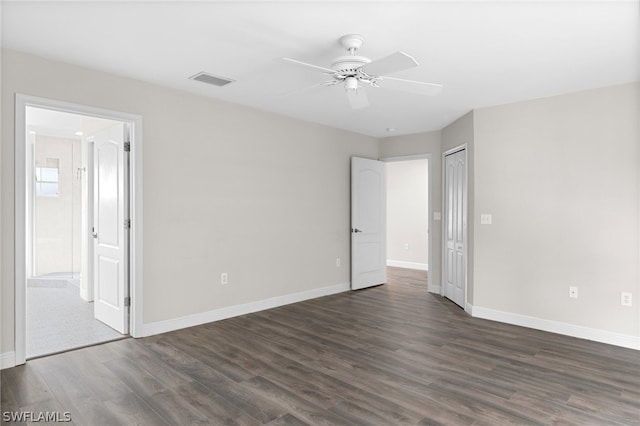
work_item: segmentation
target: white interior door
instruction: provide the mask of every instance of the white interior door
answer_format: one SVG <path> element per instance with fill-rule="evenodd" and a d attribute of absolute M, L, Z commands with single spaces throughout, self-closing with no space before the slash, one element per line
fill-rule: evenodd
<path fill-rule="evenodd" d="M 352 290 L 360 289 L 385 283 L 386 279 L 386 163 L 352 156 L 351 163 L 351 252 L 351 286 Z"/>
<path fill-rule="evenodd" d="M 123 334 L 127 334 L 129 330 L 129 317 L 128 298 L 129 294 L 128 275 L 128 230 L 125 226 L 128 212 L 128 175 L 125 165 L 125 151 L 124 147 L 126 127 L 123 123 L 118 123 L 93 135 L 94 151 L 94 193 L 93 226 L 94 248 L 93 253 L 94 287 L 94 317 Z"/>
<path fill-rule="evenodd" d="M 444 277 L 445 281 L 444 296 L 460 306 L 465 308 L 466 278 L 466 229 L 467 225 L 466 208 L 467 192 L 466 183 L 466 151 L 462 150 L 445 156 L 445 257 Z"/>

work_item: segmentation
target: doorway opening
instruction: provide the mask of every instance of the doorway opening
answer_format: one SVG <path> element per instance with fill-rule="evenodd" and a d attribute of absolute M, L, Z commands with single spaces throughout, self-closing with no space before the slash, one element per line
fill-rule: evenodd
<path fill-rule="evenodd" d="M 32 358 L 120 338 L 124 336 L 94 316 L 92 267 L 90 257 L 92 252 L 86 230 L 91 222 L 92 203 L 93 165 L 91 161 L 93 145 L 88 135 L 116 124 L 116 121 L 29 106 L 26 110 L 27 144 L 27 162 L 31 167 L 27 191 L 28 202 L 27 221 L 31 238 L 27 241 L 26 340 L 26 358 Z"/>
<path fill-rule="evenodd" d="M 135 312 L 140 303 L 136 298 L 139 274 L 134 255 L 140 252 L 139 240 L 141 229 L 133 226 L 141 205 L 141 191 L 135 191 L 139 179 L 135 165 L 141 158 L 133 158 L 135 142 L 140 142 L 141 117 L 17 94 L 16 101 L 16 201 L 15 364 L 19 365 L 29 359 L 122 338 L 135 333 Z"/>
<path fill-rule="evenodd" d="M 430 229 L 430 203 L 429 155 L 398 157 L 383 159 L 386 163 L 387 189 L 387 266 L 391 268 L 402 268 L 413 277 L 417 277 L 422 284 L 427 283 L 428 290 L 437 292 L 427 278 L 431 254 Z M 402 270 L 395 270 L 395 274 L 405 275 Z"/>

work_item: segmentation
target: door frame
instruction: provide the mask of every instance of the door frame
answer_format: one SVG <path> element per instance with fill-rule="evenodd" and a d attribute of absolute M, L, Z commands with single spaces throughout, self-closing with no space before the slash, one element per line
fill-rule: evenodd
<path fill-rule="evenodd" d="M 432 232 L 434 223 L 433 216 L 433 204 L 432 200 L 433 188 L 432 154 L 422 154 L 386 157 L 381 158 L 379 160 L 387 163 L 392 162 L 397 162 L 426 159 L 427 161 L 427 172 L 428 183 L 427 188 L 428 192 L 427 197 L 428 206 L 427 215 L 428 228 L 427 243 L 428 256 L 427 261 L 430 270 L 432 269 L 434 264 L 432 258 Z M 427 288 L 429 292 L 440 294 L 440 285 L 436 284 L 432 279 L 428 280 Z M 430 278 L 434 274 L 429 274 Z"/>
<path fill-rule="evenodd" d="M 442 207 L 441 234 L 441 280 L 442 282 L 440 295 L 444 297 L 446 285 L 446 224 L 447 219 L 446 190 L 446 157 L 461 151 L 465 151 L 465 192 L 463 197 L 464 201 L 464 215 L 465 221 L 464 232 L 464 271 L 465 275 L 464 280 L 464 306 L 462 307 L 466 312 L 470 312 L 470 308 L 468 304 L 468 247 L 469 243 L 468 236 L 468 226 L 469 222 L 468 213 L 468 183 L 469 179 L 468 172 L 468 144 L 464 143 L 448 150 L 442 153 L 442 198 L 441 202 Z"/>
<path fill-rule="evenodd" d="M 14 218 L 15 246 L 14 257 L 14 332 L 15 366 L 26 363 L 26 292 L 27 248 L 26 239 L 29 234 L 26 220 L 27 180 L 26 129 L 26 107 L 35 107 L 126 122 L 131 124 L 130 178 L 129 183 L 130 213 L 131 223 L 129 256 L 130 286 L 130 327 L 129 334 L 134 337 L 139 337 L 143 327 L 142 319 L 143 305 L 143 242 L 142 215 L 143 211 L 142 174 L 142 117 L 138 115 L 17 93 L 15 97 L 14 184 L 15 197 Z"/>

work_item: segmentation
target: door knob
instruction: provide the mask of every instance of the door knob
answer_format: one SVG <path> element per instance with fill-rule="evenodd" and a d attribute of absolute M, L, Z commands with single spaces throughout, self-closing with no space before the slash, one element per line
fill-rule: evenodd
<path fill-rule="evenodd" d="M 357 233 L 364 232 L 358 229 L 359 228 L 356 228 L 352 229 L 353 234 L 354 233 Z"/>

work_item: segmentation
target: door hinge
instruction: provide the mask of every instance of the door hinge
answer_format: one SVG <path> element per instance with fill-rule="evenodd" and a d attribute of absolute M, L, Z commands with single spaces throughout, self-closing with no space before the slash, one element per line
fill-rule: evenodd
<path fill-rule="evenodd" d="M 130 297 L 128 295 L 126 298 L 125 296 L 124 302 L 124 306 L 126 307 L 130 307 L 131 301 Z"/>
<path fill-rule="evenodd" d="M 124 222 L 124 228 L 128 230 L 131 229 L 131 221 L 130 219 L 126 219 Z"/>
<path fill-rule="evenodd" d="M 130 152 L 130 142 L 124 142 L 124 151 L 126 152 Z"/>

